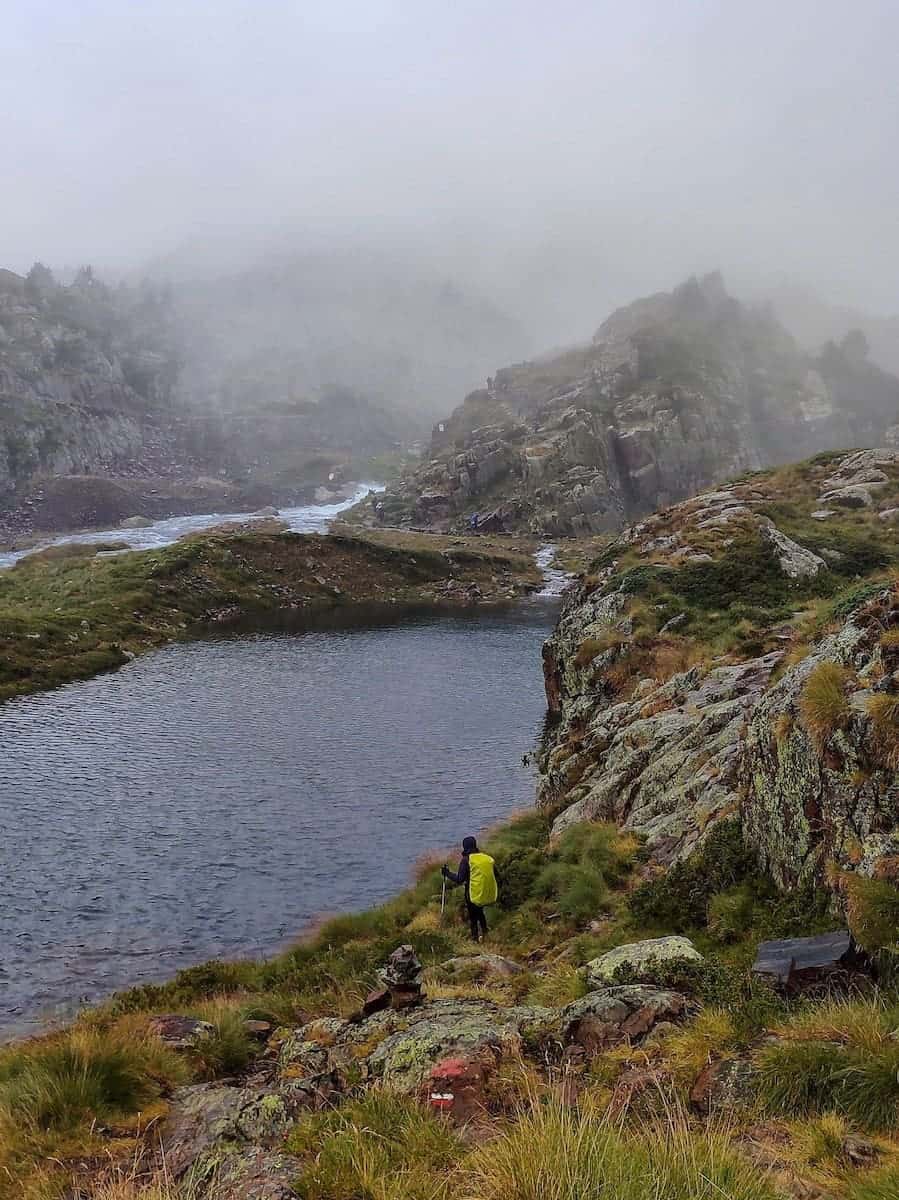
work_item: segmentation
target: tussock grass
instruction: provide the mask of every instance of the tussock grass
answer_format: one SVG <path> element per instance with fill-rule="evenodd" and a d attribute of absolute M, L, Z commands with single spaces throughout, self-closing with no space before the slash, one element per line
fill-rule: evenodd
<path fill-rule="evenodd" d="M 899 695 L 879 694 L 869 698 L 866 705 L 867 714 L 872 723 L 875 741 L 880 757 L 885 765 L 892 770 L 899 770 Z"/>
<path fill-rule="evenodd" d="M 461 1156 L 462 1145 L 452 1128 L 414 1098 L 402 1096 L 385 1089 L 374 1089 L 361 1098 L 331 1112 L 312 1114 L 302 1119 L 290 1134 L 286 1148 L 301 1159 L 297 1188 L 301 1200 L 360 1200 L 432 1200 L 451 1195 L 449 1173 Z"/>
<path fill-rule="evenodd" d="M 759 1099 L 772 1114 L 817 1116 L 830 1111 L 873 1132 L 899 1131 L 899 1043 L 890 1036 L 895 1027 L 896 1010 L 871 1000 L 827 1003 L 812 1008 L 780 1026 L 781 1041 L 763 1048 L 756 1056 Z"/>
<path fill-rule="evenodd" d="M 815 667 L 808 677 L 803 688 L 799 703 L 800 716 L 804 727 L 819 750 L 837 730 L 845 727 L 850 717 L 850 708 L 846 692 L 848 674 L 844 668 L 835 663 L 823 662 Z"/>
<path fill-rule="evenodd" d="M 859 1179 L 850 1179 L 847 1184 L 846 1191 L 846 1200 L 896 1200 L 899 1195 L 899 1166 L 890 1166 L 885 1169 L 868 1174 Z"/>
<path fill-rule="evenodd" d="M 847 872 L 839 876 L 838 885 L 845 898 L 849 926 L 857 942 L 871 954 L 880 951 L 899 952 L 899 889 L 888 881 L 868 878 L 851 872 Z"/>
<path fill-rule="evenodd" d="M 644 1200 L 648 1197 L 685 1200 L 774 1200 L 775 1193 L 758 1170 L 732 1153 L 725 1136 L 708 1130 L 692 1131 L 685 1116 L 674 1112 L 658 1127 L 648 1126 L 633 1132 L 617 1125 L 607 1115 L 588 1106 L 576 1110 L 557 1103 L 533 1106 L 505 1133 L 474 1152 L 461 1170 L 457 1193 L 467 1200 L 580 1200 L 599 1195 L 605 1200 Z"/>
<path fill-rule="evenodd" d="M 83 1123 L 131 1113 L 159 1095 L 165 1085 L 188 1078 L 189 1073 L 182 1060 L 156 1040 L 77 1027 L 55 1037 L 14 1048 L 0 1057 L 0 1115 L 5 1115 L 19 1127 L 34 1131 L 69 1130 Z"/>
<path fill-rule="evenodd" d="M 245 1010 L 242 1005 L 221 999 L 197 1006 L 191 1014 L 216 1026 L 216 1032 L 209 1037 L 199 1039 L 190 1051 L 190 1056 L 205 1077 L 212 1078 L 239 1073 L 246 1067 L 254 1056 L 256 1046 L 244 1028 Z"/>
<path fill-rule="evenodd" d="M 550 966 L 543 974 L 536 977 L 527 994 L 527 1003 L 547 1007 L 562 1007 L 584 996 L 587 991 L 586 977 L 572 964 L 565 962 L 559 962 Z"/>

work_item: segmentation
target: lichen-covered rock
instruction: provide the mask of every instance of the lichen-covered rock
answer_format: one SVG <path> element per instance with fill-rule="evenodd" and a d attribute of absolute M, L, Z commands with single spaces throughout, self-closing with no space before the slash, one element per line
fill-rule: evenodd
<path fill-rule="evenodd" d="M 781 655 L 775 652 L 745 663 L 682 673 L 634 698 L 607 706 L 595 705 L 589 693 L 565 707 L 568 724 L 587 721 L 572 757 L 546 758 L 540 784 L 540 801 L 549 807 L 567 793 L 570 802 L 552 826 L 556 835 L 582 820 L 607 820 L 646 837 L 655 857 L 665 864 L 687 856 L 699 846 L 716 821 L 737 811 L 740 803 L 737 787 L 741 741 L 748 714 L 761 696 Z M 572 775 L 577 779 L 576 790 L 566 786 Z"/>
<path fill-rule="evenodd" d="M 276 1144 L 283 1136 L 290 1124 L 290 1108 L 283 1098 L 275 1094 L 216 1084 L 207 1084 L 181 1088 L 174 1094 L 170 1112 L 161 1133 L 161 1142 L 168 1170 L 174 1177 L 179 1177 L 218 1147 L 221 1154 L 227 1147 L 268 1146 Z"/>
<path fill-rule="evenodd" d="M 547 701 L 554 718 L 541 747 L 538 802 L 555 813 L 554 836 L 585 820 L 610 821 L 645 838 L 652 860 L 664 866 L 683 860 L 703 845 L 723 819 L 741 818 L 745 838 L 781 887 L 790 887 L 807 876 L 834 886 L 840 870 L 878 876 L 899 852 L 899 738 L 890 698 L 899 693 L 899 592 L 883 583 L 882 567 L 893 551 L 878 512 L 859 512 L 851 537 L 839 524 L 812 533 L 823 484 L 880 489 L 885 506 L 899 496 L 899 460 L 889 448 L 832 456 L 733 483 L 669 508 L 625 530 L 565 600 L 556 630 L 543 649 Z M 808 733 L 802 698 L 811 674 L 825 661 L 838 664 L 846 680 L 833 729 Z M 814 551 L 775 527 L 767 512 L 792 511 Z M 835 598 L 831 614 L 819 601 L 821 585 Z M 870 580 L 858 569 L 870 563 Z"/>
<path fill-rule="evenodd" d="M 457 1056 L 467 1057 L 484 1051 L 498 1056 L 520 1051 L 524 1039 L 536 1037 L 551 1027 L 558 1014 L 554 1010 L 534 1007 L 505 1007 L 481 1000 L 437 1000 L 407 1014 L 402 1026 L 382 1040 L 364 1062 L 370 1077 L 383 1079 L 399 1090 L 412 1092 L 417 1089 L 433 1065 L 445 1058 Z"/>
<path fill-rule="evenodd" d="M 586 979 L 589 987 L 597 989 L 613 982 L 618 968 L 624 966 L 631 968 L 638 976 L 642 976 L 654 963 L 671 964 L 677 962 L 703 962 L 703 957 L 688 938 L 680 936 L 667 936 L 618 946 L 588 963 L 585 968 Z"/>
<path fill-rule="evenodd" d="M 707 1063 L 694 1082 L 689 1096 L 691 1105 L 704 1116 L 710 1116 L 717 1112 L 732 1112 L 737 1105 L 748 1103 L 752 1095 L 752 1066 L 748 1061 L 737 1059 L 724 1059 Z"/>
<path fill-rule="evenodd" d="M 229 1147 L 219 1147 L 218 1152 L 208 1154 L 192 1171 L 190 1181 L 191 1195 L 202 1195 L 203 1200 L 296 1200 L 298 1194 L 294 1187 L 298 1174 L 298 1166 L 296 1160 L 275 1152 L 259 1148 L 240 1150 Z"/>
<path fill-rule="evenodd" d="M 800 662 L 790 667 L 756 704 L 747 729 L 741 759 L 743 834 L 756 849 L 763 867 L 785 888 L 812 874 L 820 874 L 828 862 L 873 875 L 879 860 L 899 854 L 899 779 L 879 757 L 866 705 L 882 672 L 881 617 L 872 621 L 862 609 Z M 833 733 L 826 746 L 817 744 L 803 726 L 800 707 L 804 687 L 815 669 L 824 662 L 836 662 L 861 681 L 870 680 L 869 689 L 859 688 L 851 699 L 847 724 Z M 894 602 L 884 593 L 886 605 Z"/>
<path fill-rule="evenodd" d="M 589 1053 L 594 1054 L 626 1041 L 639 1041 L 659 1022 L 672 1022 L 683 1016 L 687 1008 L 687 1001 L 683 994 L 646 985 L 624 985 L 597 989 L 565 1007 L 561 1012 L 559 1020 L 559 1031 L 563 1041 L 576 1043 Z"/>

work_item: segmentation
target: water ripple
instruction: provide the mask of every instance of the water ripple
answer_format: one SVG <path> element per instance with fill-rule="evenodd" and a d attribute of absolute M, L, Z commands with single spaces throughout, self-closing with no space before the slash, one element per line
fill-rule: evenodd
<path fill-rule="evenodd" d="M 520 762 L 532 747 L 544 712 L 539 647 L 552 622 L 553 609 L 536 603 L 507 614 L 433 616 L 363 628 L 260 635 L 170 647 L 105 676 L 0 707 L 0 1031 L 11 1032 L 121 986 L 170 976 L 178 967 L 213 956 L 269 954 L 318 912 L 365 906 L 389 895 L 406 881 L 410 866 L 425 849 L 445 846 L 533 799 L 533 781 Z"/>

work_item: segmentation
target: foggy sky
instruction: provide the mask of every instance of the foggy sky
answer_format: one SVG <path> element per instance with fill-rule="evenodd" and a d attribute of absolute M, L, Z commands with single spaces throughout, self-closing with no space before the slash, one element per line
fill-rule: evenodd
<path fill-rule="evenodd" d="M 736 290 L 798 279 L 832 300 L 884 312 L 899 311 L 899 87 L 896 70 L 899 4 L 892 0 L 174 0 L 5 0 L 0 7 L 0 133 L 4 182 L 0 195 L 0 264 L 24 270 L 37 258 L 56 266 L 89 261 L 114 273 L 202 247 L 235 262 L 269 245 L 372 245 L 430 261 L 437 270 L 482 282 L 503 302 L 542 321 L 548 341 L 591 332 L 611 304 L 673 284 L 688 273 L 721 267 Z"/>

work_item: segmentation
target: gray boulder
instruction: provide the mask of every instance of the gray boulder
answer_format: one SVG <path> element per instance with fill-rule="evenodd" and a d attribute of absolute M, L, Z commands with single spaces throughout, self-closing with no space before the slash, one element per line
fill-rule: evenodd
<path fill-rule="evenodd" d="M 623 966 L 631 968 L 640 977 L 650 972 L 654 964 L 671 964 L 679 962 L 704 962 L 703 957 L 688 938 L 680 936 L 668 936 L 618 946 L 588 963 L 585 969 L 588 986 L 598 988 L 614 982 L 616 971 Z"/>

